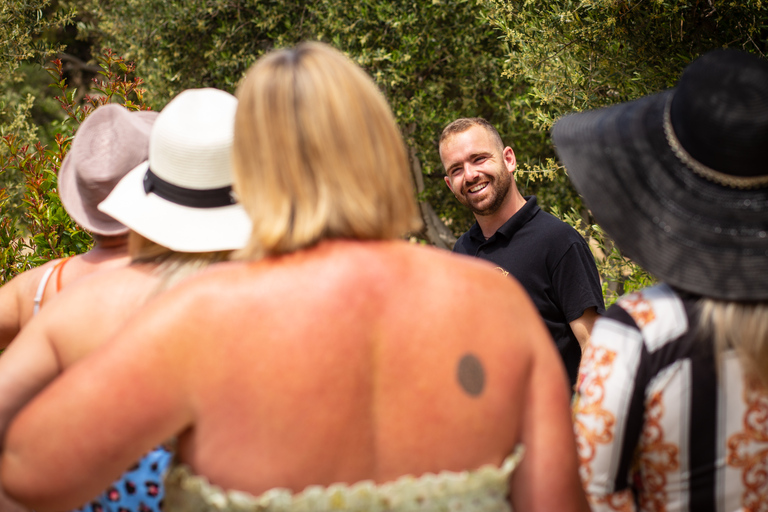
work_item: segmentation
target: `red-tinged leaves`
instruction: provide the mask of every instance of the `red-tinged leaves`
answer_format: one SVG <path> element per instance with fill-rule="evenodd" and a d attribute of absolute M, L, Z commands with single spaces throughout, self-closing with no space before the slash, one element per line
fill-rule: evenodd
<path fill-rule="evenodd" d="M 81 103 L 77 103 L 75 89 L 70 89 L 63 75 L 62 61 L 54 58 L 46 68 L 52 79 L 50 86 L 58 89 L 59 93 L 55 98 L 67 115 L 59 133 L 55 133 L 53 147 L 46 147 L 39 141 L 21 141 L 16 133 L 0 137 L 6 150 L 0 157 L 0 172 L 14 171 L 20 173 L 23 192 L 21 204 L 14 207 L 11 203 L 11 195 L 4 189 L 0 189 L 0 285 L 21 272 L 50 260 L 87 251 L 92 245 L 91 235 L 72 222 L 62 205 L 57 192 L 57 175 L 63 160 L 70 147 L 77 128 L 93 110 L 106 103 L 118 103 L 132 110 L 150 110 L 144 101 L 145 90 L 140 87 L 144 82 L 139 78 L 129 76 L 135 71 L 135 64 L 127 62 L 110 50 L 105 50 L 99 61 L 101 78 L 95 79 L 91 94 L 85 95 Z"/>

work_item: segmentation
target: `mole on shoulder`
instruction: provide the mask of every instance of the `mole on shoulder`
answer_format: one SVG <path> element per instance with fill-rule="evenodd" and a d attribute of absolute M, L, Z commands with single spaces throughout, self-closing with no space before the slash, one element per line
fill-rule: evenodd
<path fill-rule="evenodd" d="M 485 372 L 482 364 L 478 357 L 468 352 L 459 360 L 457 368 L 457 379 L 462 389 L 468 394 L 472 396 L 479 396 L 483 391 L 485 383 Z"/>

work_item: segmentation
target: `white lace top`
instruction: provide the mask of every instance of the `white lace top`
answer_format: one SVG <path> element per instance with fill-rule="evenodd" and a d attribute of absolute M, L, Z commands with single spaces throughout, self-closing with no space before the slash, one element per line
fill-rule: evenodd
<path fill-rule="evenodd" d="M 472 471 L 430 473 L 417 477 L 406 475 L 394 481 L 378 485 L 371 481 L 363 481 L 350 485 L 340 483 L 329 486 L 310 486 L 298 494 L 286 489 L 276 488 L 257 496 L 237 491 L 226 491 L 211 484 L 203 477 L 192 474 L 189 468 L 182 465 L 173 467 L 166 478 L 164 510 L 168 512 L 197 512 L 210 511 L 233 512 L 317 512 L 334 511 L 357 512 L 405 512 L 428 511 L 507 512 L 512 510 L 508 500 L 510 475 L 519 464 L 524 452 L 522 445 L 518 445 L 513 453 L 506 458 L 500 467 L 488 465 Z"/>

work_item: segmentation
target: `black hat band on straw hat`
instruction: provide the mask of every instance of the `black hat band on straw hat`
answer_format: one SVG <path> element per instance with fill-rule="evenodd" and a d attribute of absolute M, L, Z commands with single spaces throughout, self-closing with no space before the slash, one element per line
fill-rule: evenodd
<path fill-rule="evenodd" d="M 143 182 L 144 190 L 147 195 L 151 192 L 168 201 L 182 206 L 198 208 L 214 208 L 232 205 L 236 203 L 232 193 L 232 186 L 227 186 L 214 189 L 191 189 L 177 186 L 162 179 L 148 169 L 144 177 Z"/>
<path fill-rule="evenodd" d="M 671 118 L 671 106 L 674 95 L 670 95 L 666 102 L 663 115 L 663 126 L 666 139 L 671 149 L 681 162 L 683 163 L 697 175 L 709 181 L 728 187 L 738 189 L 746 189 L 759 188 L 768 185 L 768 175 L 758 176 L 736 176 L 724 173 L 714 170 L 698 161 L 687 152 L 678 139 L 674 130 Z"/>

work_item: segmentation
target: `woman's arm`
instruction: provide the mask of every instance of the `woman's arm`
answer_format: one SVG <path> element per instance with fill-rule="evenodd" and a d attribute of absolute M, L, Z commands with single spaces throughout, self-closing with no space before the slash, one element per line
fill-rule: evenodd
<path fill-rule="evenodd" d="M 542 324 L 536 323 L 527 334 L 520 333 L 531 341 L 533 355 L 522 414 L 521 441 L 525 448 L 523 461 L 511 477 L 511 500 L 514 510 L 529 511 L 590 511 L 588 506 L 578 473 L 578 461 L 569 401 L 570 397 L 565 369 L 553 342 Z M 536 314 L 531 310 L 530 319 Z"/>
<path fill-rule="evenodd" d="M 90 353 L 113 335 L 126 312 L 136 308 L 133 302 L 133 295 L 124 292 L 119 293 L 114 279 L 108 275 L 98 279 L 86 278 L 56 295 L 21 331 L 8 349 L 0 357 L 0 437 L 4 433 L 9 422 L 18 411 L 69 365 Z M 121 277 L 120 272 L 113 272 L 113 276 Z"/>
<path fill-rule="evenodd" d="M 37 317 L 34 321 L 30 322 L 9 347 L 0 357 L 0 439 L 2 439 L 11 420 L 19 410 L 60 373 L 61 370 L 57 356 L 46 334 L 45 318 Z"/>
<path fill-rule="evenodd" d="M 192 423 L 192 415 L 185 389 L 186 360 L 194 351 L 188 330 L 177 328 L 183 320 L 186 304 L 185 297 L 174 294 L 170 301 L 161 297 L 153 301 L 122 325 L 119 336 L 105 344 L 88 357 L 76 363 L 39 394 L 16 416 L 7 433 L 1 468 L 3 486 L 9 496 L 38 511 L 73 508 L 100 492 L 148 450 L 180 432 Z"/>
<path fill-rule="evenodd" d="M 43 388 L 61 372 L 55 352 L 46 335 L 44 321 L 32 321 L 16 338 L 14 342 L 0 357 L 0 452 L 2 451 L 4 434 L 10 422 L 17 412 Z M 0 512 L 22 512 L 27 509 L 9 499 L 0 485 Z"/>
<path fill-rule="evenodd" d="M 19 333 L 22 327 L 31 318 L 36 290 L 47 269 L 54 265 L 53 261 L 19 274 L 0 288 L 0 350 L 6 348 Z"/>

